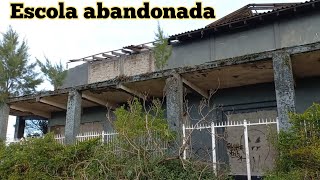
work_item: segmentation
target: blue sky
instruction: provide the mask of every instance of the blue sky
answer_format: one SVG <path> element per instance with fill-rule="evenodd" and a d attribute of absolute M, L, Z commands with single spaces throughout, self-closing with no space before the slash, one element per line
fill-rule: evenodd
<path fill-rule="evenodd" d="M 79 20 L 35 20 L 10 20 L 11 11 L 10 6 L 10 2 L 24 2 L 24 6 L 43 6 L 48 7 L 53 6 L 57 8 L 58 0 L 17 0 L 13 1 L 7 0 L 0 0 L 0 32 L 5 32 L 10 24 L 20 35 L 20 36 L 27 40 L 30 48 L 31 60 L 35 60 L 35 57 L 42 59 L 45 55 L 51 60 L 55 62 L 61 61 L 65 64 L 68 60 L 80 58 L 97 53 L 120 48 L 127 45 L 138 44 L 149 42 L 154 40 L 154 34 L 157 24 L 157 20 L 86 20 L 82 18 L 83 8 L 87 6 L 95 7 L 97 1 L 89 0 L 65 0 L 65 5 L 76 7 L 78 11 Z M 268 0 L 202 0 L 203 6 L 210 6 L 215 8 L 216 16 L 218 19 L 250 3 L 299 2 L 290 0 L 276 0 L 272 1 Z M 214 21 L 215 20 L 160 20 L 161 26 L 168 35 L 172 35 L 178 33 L 200 28 Z M 165 6 L 178 6 L 193 7 L 196 1 L 190 0 L 150 0 L 150 7 L 156 6 L 160 7 Z M 101 0 L 105 6 L 133 6 L 137 7 L 141 6 L 143 1 L 139 0 Z M 14 121 L 15 118 L 11 117 L 8 128 L 8 134 L 12 138 Z M 46 84 L 42 84 L 43 88 L 52 89 Z M 73 64 L 71 67 L 77 65 Z"/>

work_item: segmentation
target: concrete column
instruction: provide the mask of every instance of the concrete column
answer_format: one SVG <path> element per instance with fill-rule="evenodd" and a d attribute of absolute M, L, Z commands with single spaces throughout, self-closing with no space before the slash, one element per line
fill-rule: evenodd
<path fill-rule="evenodd" d="M 7 130 L 9 115 L 10 111 L 10 107 L 7 104 L 3 103 L 1 104 L 0 105 L 0 140 L 4 140 L 4 141 L 6 140 Z"/>
<path fill-rule="evenodd" d="M 24 136 L 25 124 L 26 126 L 25 122 L 25 118 L 24 120 L 22 117 L 17 116 L 16 118 L 15 131 L 14 137 L 15 139 L 19 139 L 23 137 Z"/>
<path fill-rule="evenodd" d="M 81 94 L 82 93 L 75 90 L 69 92 L 68 102 L 67 107 L 66 119 L 65 132 L 65 143 L 68 144 L 72 144 L 76 142 L 76 136 L 79 132 L 81 119 L 81 101 L 82 99 Z"/>
<path fill-rule="evenodd" d="M 289 54 L 285 52 L 274 53 L 273 58 L 274 80 L 277 104 L 277 108 L 279 121 L 279 127 L 282 129 L 287 129 L 289 126 L 289 117 L 288 113 L 291 112 L 295 112 L 295 96 L 294 81 L 292 69 L 291 59 Z"/>
<path fill-rule="evenodd" d="M 173 148 L 178 146 L 179 147 L 181 146 L 182 142 L 182 124 L 186 122 L 182 122 L 186 119 L 183 116 L 183 84 L 182 80 L 179 75 L 174 77 L 171 77 L 166 80 L 166 103 L 167 119 L 169 127 L 171 130 L 177 133 L 177 138 L 175 146 Z"/>

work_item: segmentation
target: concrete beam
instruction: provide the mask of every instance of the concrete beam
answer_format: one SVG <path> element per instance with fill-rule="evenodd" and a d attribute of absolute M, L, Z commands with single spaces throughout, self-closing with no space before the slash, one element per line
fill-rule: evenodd
<path fill-rule="evenodd" d="M 10 108 L 18 111 L 32 113 L 34 115 L 49 119 L 51 118 L 51 113 L 46 112 L 42 111 L 34 110 L 35 109 L 30 109 L 25 107 L 21 107 L 16 105 L 10 105 Z"/>
<path fill-rule="evenodd" d="M 106 101 L 100 99 L 95 97 L 88 94 L 82 93 L 82 98 L 83 98 L 87 100 L 95 103 L 108 108 L 115 109 L 117 107 L 116 104 Z"/>
<path fill-rule="evenodd" d="M 76 89 L 80 91 L 84 90 L 101 88 L 110 87 L 116 87 L 117 84 L 122 83 L 127 83 L 141 81 L 156 79 L 163 78 L 168 78 L 172 76 L 172 75 L 176 73 L 180 74 L 185 73 L 189 73 L 214 69 L 221 68 L 225 67 L 239 64 L 256 62 L 261 61 L 272 58 L 273 54 L 284 51 L 291 55 L 309 52 L 313 51 L 320 50 L 320 42 L 314 43 L 289 47 L 278 50 L 274 50 L 262 52 L 235 57 L 224 59 L 217 60 L 202 64 L 191 67 L 187 66 L 188 67 L 179 67 L 177 68 L 164 70 L 160 72 L 158 71 L 146 74 L 138 75 L 127 77 L 123 80 L 117 79 L 113 79 L 102 82 L 93 83 L 88 85 L 77 86 Z M 45 92 L 33 95 L 11 98 L 8 103 L 17 102 L 23 100 L 33 99 L 37 97 L 43 97 L 56 95 L 63 94 L 69 91 L 70 87 L 65 89 L 63 89 L 50 92 Z"/>
<path fill-rule="evenodd" d="M 181 77 L 182 76 L 177 75 L 176 76 L 168 78 L 166 81 L 166 101 L 167 119 L 169 127 L 171 130 L 177 133 L 176 145 L 178 145 L 178 147 L 176 146 L 172 148 L 176 148 L 175 151 L 182 143 L 182 124 L 186 122 L 183 122 L 183 111 L 184 113 L 183 104 L 183 97 L 184 99 L 183 92 L 183 83 Z"/>
<path fill-rule="evenodd" d="M 76 142 L 76 137 L 79 132 L 81 119 L 81 101 L 82 99 L 81 92 L 74 90 L 73 90 L 69 92 L 68 100 L 66 117 L 65 134 L 65 143 L 68 144 L 72 144 Z"/>
<path fill-rule="evenodd" d="M 279 127 L 282 129 L 287 129 L 289 126 L 289 112 L 295 112 L 295 98 L 294 79 L 292 69 L 291 59 L 289 54 L 285 52 L 278 52 L 273 55 L 273 60 L 274 78 L 276 97 L 277 103 L 277 107 L 279 123 Z"/>
<path fill-rule="evenodd" d="M 181 76 L 179 75 L 177 76 L 180 76 L 181 80 L 182 80 L 183 84 L 185 84 L 192 89 L 207 99 L 209 99 L 209 93 L 202 89 L 197 86 Z M 179 78 L 180 77 L 176 77 L 177 75 L 178 74 L 174 74 L 175 77 L 178 78 Z"/>
<path fill-rule="evenodd" d="M 142 93 L 132 89 L 123 85 L 124 84 L 120 84 L 116 86 L 118 87 L 116 88 L 121 89 L 127 92 L 128 92 L 128 93 L 138 97 L 144 100 L 148 99 L 147 98 L 147 96 Z"/>
<path fill-rule="evenodd" d="M 6 139 L 7 129 L 8 125 L 8 121 L 9 117 L 10 109 L 8 105 L 4 103 L 3 103 L 1 104 L 0 105 L 0 140 L 1 140 L 5 141 Z"/>
<path fill-rule="evenodd" d="M 67 106 L 63 104 L 47 100 L 43 98 L 37 98 L 37 101 L 42 103 L 45 104 L 55 107 L 59 108 L 60 109 L 66 110 L 67 108 Z"/>

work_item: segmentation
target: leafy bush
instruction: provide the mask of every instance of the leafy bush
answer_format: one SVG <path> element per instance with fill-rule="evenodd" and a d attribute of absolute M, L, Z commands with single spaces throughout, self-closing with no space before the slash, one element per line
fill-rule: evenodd
<path fill-rule="evenodd" d="M 320 104 L 314 104 L 305 111 L 305 112 L 301 114 L 293 113 L 290 114 L 290 122 L 291 126 L 288 130 L 279 132 L 278 140 L 275 143 L 279 153 L 277 160 L 276 167 L 274 171 L 270 173 L 267 179 L 280 179 L 278 180 L 287 179 L 319 179 L 320 177 L 319 172 L 320 174 Z"/>
<path fill-rule="evenodd" d="M 3 143 L 0 148 L 0 179 L 13 179 L 17 180 L 22 179 L 107 179 L 173 179 L 215 179 L 211 167 L 200 163 L 182 161 L 179 159 L 171 159 L 163 156 L 159 157 L 151 158 L 147 160 L 138 159 L 137 156 L 130 156 L 120 155 L 109 149 L 107 145 L 101 145 L 99 139 L 91 140 L 79 143 L 75 145 L 65 146 L 58 143 L 54 140 L 52 135 L 48 135 L 40 139 L 29 139 L 28 141 L 5 146 Z"/>
<path fill-rule="evenodd" d="M 151 105 L 148 107 L 142 105 L 137 98 L 133 98 L 135 99 L 128 101 L 128 107 L 124 106 L 120 107 L 115 110 L 116 120 L 114 124 L 116 131 L 127 138 L 136 138 L 144 135 L 149 132 L 157 132 L 161 138 L 169 140 L 173 140 L 173 133 L 169 129 L 167 122 L 165 118 L 164 111 L 162 108 L 162 104 L 160 100 L 156 99 L 152 101 Z"/>
<path fill-rule="evenodd" d="M 102 145 L 100 139 L 95 139 L 66 146 L 57 143 L 52 134 L 48 134 L 44 138 L 36 139 L 29 139 L 27 141 L 7 146 L 3 143 L 0 146 L 0 179 L 12 179 L 16 180 L 29 179 L 93 179 L 97 180 L 114 179 L 164 179 L 169 180 L 184 179 L 216 179 L 212 170 L 212 164 L 206 164 L 194 161 L 187 161 L 183 160 L 178 157 L 171 157 L 166 151 L 156 146 L 150 146 L 150 142 L 155 143 L 149 139 L 154 138 L 154 132 L 158 133 L 158 141 L 170 141 L 174 137 L 170 131 L 166 122 L 160 101 L 156 100 L 147 108 L 143 106 L 137 99 L 132 99 L 127 107 L 118 108 L 115 112 L 117 119 L 115 123 L 115 127 L 119 134 L 117 141 Z M 141 143 L 141 139 L 143 139 L 146 143 Z"/>

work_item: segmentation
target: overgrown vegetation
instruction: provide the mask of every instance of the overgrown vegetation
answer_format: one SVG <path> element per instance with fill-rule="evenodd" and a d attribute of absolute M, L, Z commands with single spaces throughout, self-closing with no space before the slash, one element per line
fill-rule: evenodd
<path fill-rule="evenodd" d="M 157 99 L 153 100 L 149 106 L 143 106 L 141 102 L 136 98 L 128 101 L 128 106 L 123 106 L 115 110 L 116 119 L 117 119 L 114 123 L 115 128 L 122 136 L 126 136 L 126 138 L 133 139 L 142 136 L 146 135 L 146 134 L 155 132 L 159 134 L 162 139 L 171 140 L 173 139 L 173 133 L 169 129 L 165 116 L 161 101 Z"/>
<path fill-rule="evenodd" d="M 45 63 L 44 63 L 38 59 L 37 58 L 37 63 L 40 68 L 42 72 L 45 76 L 48 81 L 53 85 L 54 89 L 56 89 L 62 86 L 65 79 L 67 75 L 67 71 L 62 64 L 61 61 L 59 63 L 53 64 L 51 63 L 47 57 L 45 57 Z"/>
<path fill-rule="evenodd" d="M 49 134 L 40 139 L 30 139 L 27 141 L 7 146 L 0 144 L 0 179 L 97 179 L 156 179 L 170 180 L 203 179 L 215 179 L 211 164 L 207 164 L 194 161 L 185 161 L 178 158 L 172 158 L 162 146 L 150 145 L 150 143 L 165 141 L 172 141 L 174 136 L 170 131 L 163 116 L 163 111 L 161 108 L 161 102 L 157 99 L 147 106 L 140 103 L 137 98 L 129 101 L 128 106 L 123 106 L 117 109 L 115 113 L 117 120 L 114 125 L 119 133 L 117 140 L 112 143 L 101 144 L 100 139 L 95 139 L 73 145 L 65 146 L 58 143 L 53 139 L 53 135 Z M 153 141 L 157 132 L 158 141 Z"/>
<path fill-rule="evenodd" d="M 209 167 L 204 165 L 188 162 L 183 162 L 177 159 L 171 160 L 167 160 L 162 157 L 143 159 L 138 159 L 134 154 L 126 153 L 120 155 L 111 151 L 107 145 L 102 146 L 98 139 L 83 142 L 76 145 L 64 146 L 56 142 L 51 135 L 47 135 L 42 139 L 30 139 L 29 141 L 18 144 L 13 144 L 6 147 L 3 143 L 0 148 L 0 179 L 77 179 L 128 179 L 163 179 L 174 180 L 179 179 L 183 180 L 188 179 L 214 179 Z"/>
<path fill-rule="evenodd" d="M 168 46 L 168 39 L 164 32 L 159 23 L 158 22 L 157 31 L 155 34 L 155 46 L 153 50 L 153 54 L 155 59 L 155 66 L 162 71 L 167 64 L 168 60 L 170 57 L 172 53 L 172 48 L 169 44 Z"/>
<path fill-rule="evenodd" d="M 265 179 L 277 179 L 282 180 L 291 179 L 320 179 L 320 104 L 314 104 L 305 111 L 305 112 L 301 114 L 293 113 L 290 114 L 290 119 L 291 127 L 286 131 L 281 131 L 275 144 L 278 150 L 279 154 L 277 160 L 275 170 Z"/>

